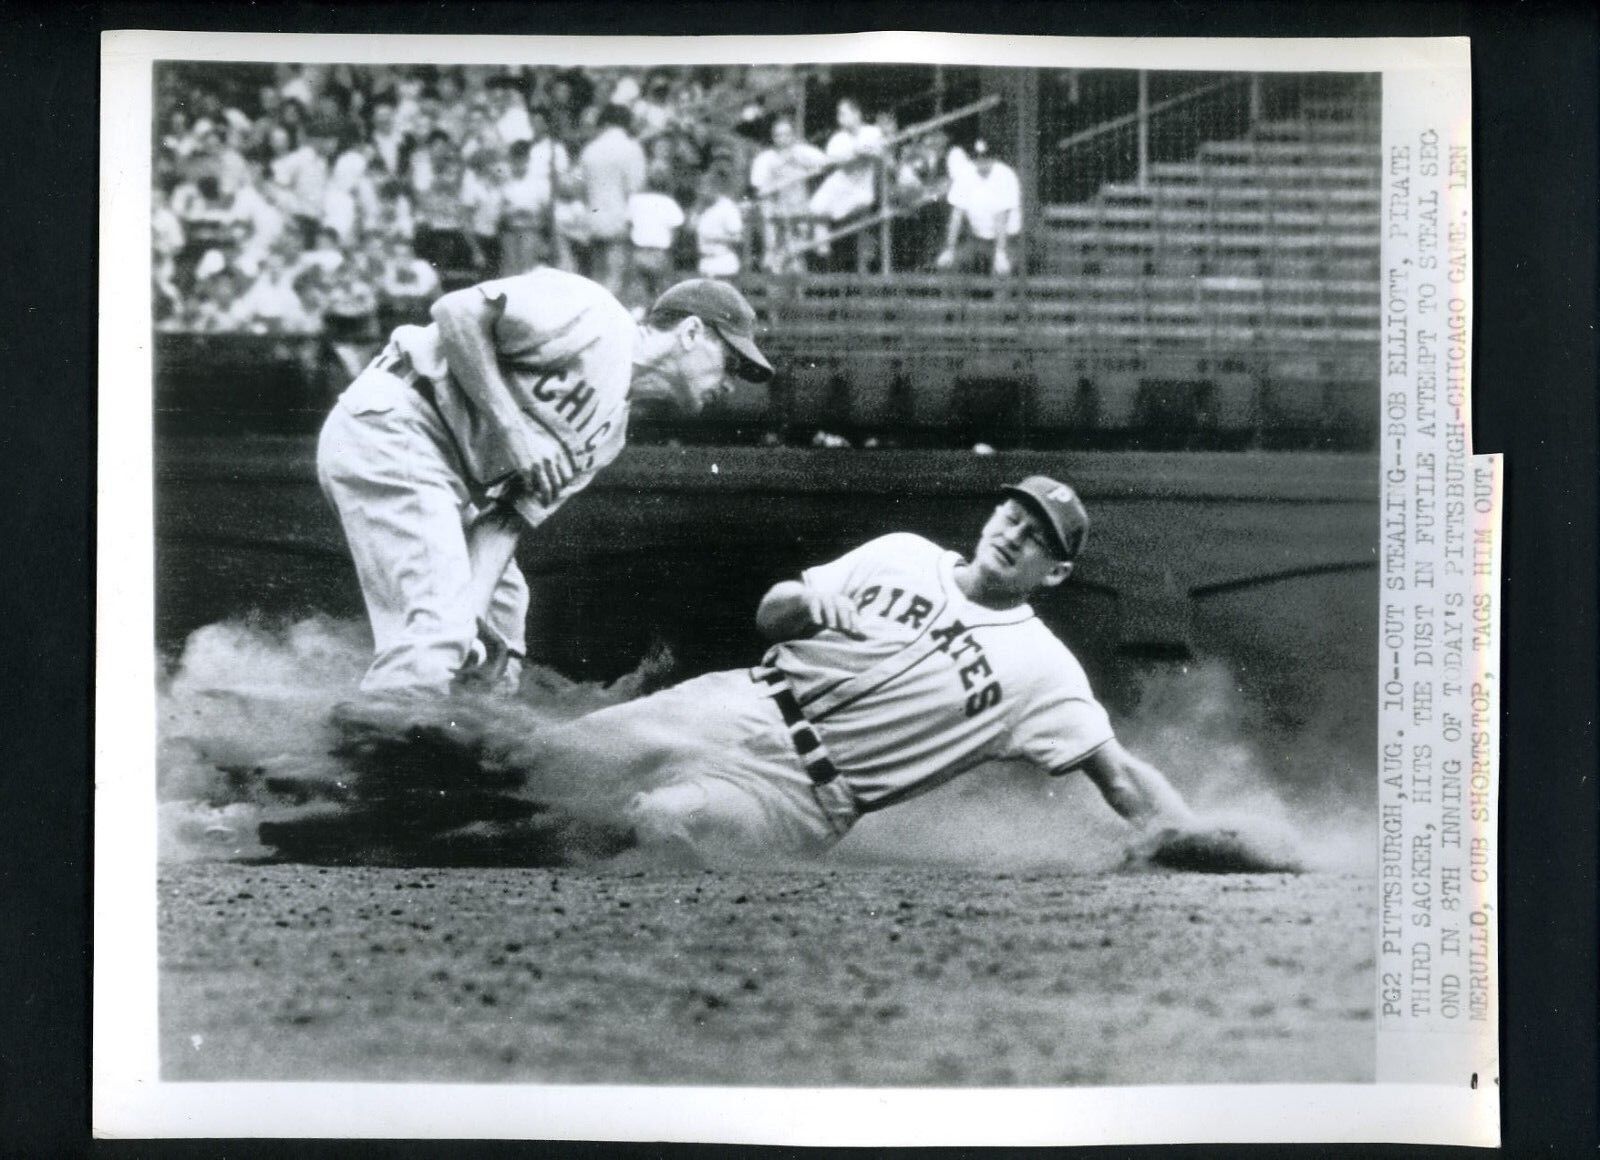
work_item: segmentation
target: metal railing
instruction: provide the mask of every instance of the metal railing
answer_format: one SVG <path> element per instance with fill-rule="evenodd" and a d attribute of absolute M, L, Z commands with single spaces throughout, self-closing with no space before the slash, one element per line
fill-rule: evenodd
<path fill-rule="evenodd" d="M 894 167 L 897 163 L 896 150 L 912 144 L 945 127 L 978 116 L 997 107 L 1001 102 L 999 95 L 990 95 L 896 132 L 884 140 L 880 151 L 870 159 L 874 167 L 875 205 L 865 213 L 818 234 L 806 229 L 808 236 L 800 242 L 791 238 L 782 257 L 785 265 L 797 265 L 806 253 L 877 229 L 878 272 L 887 275 L 893 272 L 893 227 L 895 220 L 919 211 L 942 199 L 949 186 L 946 178 L 928 187 L 914 199 L 897 205 L 893 196 Z M 748 214 L 758 220 L 764 206 L 786 191 L 825 179 L 828 175 L 862 159 L 852 158 L 832 161 L 813 172 L 797 175 L 762 192 L 760 196 L 744 204 Z M 751 270 L 749 241 L 752 231 L 747 230 L 743 268 Z M 858 252 L 858 272 L 866 273 L 869 265 L 864 249 Z"/>

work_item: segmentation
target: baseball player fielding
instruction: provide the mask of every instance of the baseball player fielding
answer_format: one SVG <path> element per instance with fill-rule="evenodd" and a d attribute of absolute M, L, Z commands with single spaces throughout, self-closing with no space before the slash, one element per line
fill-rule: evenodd
<path fill-rule="evenodd" d="M 446 294 L 433 305 L 428 326 L 402 326 L 338 400 L 322 429 L 317 452 L 318 481 L 339 516 L 357 571 L 375 641 L 375 657 L 360 686 L 365 693 L 444 695 L 463 675 L 493 661 L 492 679 L 514 687 L 525 645 L 528 587 L 512 556 L 522 529 L 538 526 L 617 457 L 626 441 L 630 403 L 664 398 L 692 414 L 726 391 L 730 375 L 763 382 L 773 370 L 754 342 L 754 312 L 739 292 L 725 283 L 700 279 L 682 282 L 663 293 L 640 323 L 601 285 L 562 270 L 542 268 Z"/>

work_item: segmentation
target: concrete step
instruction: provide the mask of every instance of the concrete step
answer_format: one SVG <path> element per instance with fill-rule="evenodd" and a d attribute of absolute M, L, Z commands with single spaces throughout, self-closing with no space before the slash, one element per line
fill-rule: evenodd
<path fill-rule="evenodd" d="M 1376 162 L 1369 166 L 1339 165 L 1293 166 L 1287 165 L 1234 166 L 1212 165 L 1196 162 L 1161 162 L 1149 166 L 1149 177 L 1152 182 L 1173 185 L 1245 185 L 1263 188 L 1347 188 L 1378 189 L 1380 169 Z"/>
<path fill-rule="evenodd" d="M 1227 164 L 1269 164 L 1298 163 L 1318 165 L 1378 166 L 1381 162 L 1380 142 L 1362 143 L 1291 142 L 1254 140 L 1250 141 L 1219 141 L 1203 144 L 1199 151 L 1201 160 Z"/>

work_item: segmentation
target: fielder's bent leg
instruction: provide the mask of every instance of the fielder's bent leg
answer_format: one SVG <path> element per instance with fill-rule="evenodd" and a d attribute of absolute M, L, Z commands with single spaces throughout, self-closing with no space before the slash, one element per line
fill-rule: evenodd
<path fill-rule="evenodd" d="M 478 612 L 466 606 L 472 576 L 462 519 L 470 500 L 441 421 L 413 388 L 383 372 L 368 370 L 345 392 L 324 424 L 318 448 L 318 480 L 340 517 L 365 599 L 375 641 L 375 658 L 361 684 L 364 692 L 413 689 L 444 693 L 466 657 L 477 632 Z"/>
<path fill-rule="evenodd" d="M 527 582 L 514 558 L 508 565 L 494 591 L 488 612 L 484 619 L 487 626 L 509 653 L 500 683 L 503 689 L 514 692 L 518 687 L 523 661 L 526 656 L 526 628 L 530 599 Z"/>

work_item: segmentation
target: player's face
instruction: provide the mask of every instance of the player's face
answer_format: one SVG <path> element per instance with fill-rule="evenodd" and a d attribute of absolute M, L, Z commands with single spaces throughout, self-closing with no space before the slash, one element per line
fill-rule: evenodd
<path fill-rule="evenodd" d="M 994 584 L 1009 592 L 1024 596 L 1039 589 L 1062 583 L 1070 573 L 1071 565 L 1059 558 L 1048 528 L 1027 508 L 1013 499 L 1007 499 L 996 508 L 984 527 L 973 555 L 972 566 Z"/>
<path fill-rule="evenodd" d="M 780 120 L 774 126 L 772 132 L 772 140 L 775 147 L 779 149 L 786 149 L 794 143 L 794 128 L 789 122 Z"/>
<path fill-rule="evenodd" d="M 669 348 L 647 368 L 643 376 L 636 375 L 636 386 L 642 376 L 649 386 L 664 390 L 684 412 L 698 414 L 708 403 L 731 393 L 730 373 L 737 364 L 737 357 L 715 331 L 696 317 L 683 320 L 673 328 Z"/>

